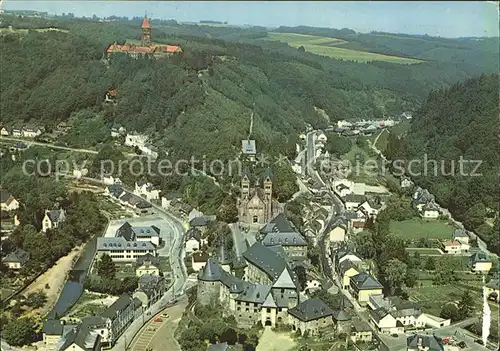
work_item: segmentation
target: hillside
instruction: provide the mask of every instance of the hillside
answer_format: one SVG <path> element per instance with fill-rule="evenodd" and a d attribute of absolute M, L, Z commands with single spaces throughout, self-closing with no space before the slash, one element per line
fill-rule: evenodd
<path fill-rule="evenodd" d="M 498 151 L 499 82 L 498 75 L 483 76 L 453 85 L 448 89 L 432 92 L 423 107 L 417 114 L 404 140 L 395 138 L 390 133 L 386 153 L 390 159 L 423 160 L 425 154 L 428 160 L 437 160 L 437 175 L 434 175 L 434 167 L 429 163 L 426 177 L 424 165 L 415 165 L 412 169 L 413 177 L 417 184 L 430 190 L 435 196 L 440 205 L 450 210 L 454 217 L 463 222 L 466 227 L 478 231 L 493 250 L 499 253 L 500 247 L 498 232 L 498 218 L 494 229 L 484 219 L 498 217 L 500 192 L 498 178 L 500 170 L 500 155 Z M 471 162 L 465 164 L 461 173 L 459 163 L 460 157 Z M 421 177 L 416 175 L 422 173 Z"/>
<path fill-rule="evenodd" d="M 285 43 L 266 39 L 269 34 L 264 28 L 256 27 L 246 29 L 203 25 L 181 25 L 173 21 L 152 21 L 154 42 L 181 45 L 185 55 L 178 57 L 134 60 L 127 57 L 114 57 L 108 66 L 101 60 L 106 46 L 113 42 L 139 40 L 140 17 L 130 20 L 117 19 L 110 22 L 62 18 L 20 18 L 3 15 L 2 27 L 12 26 L 13 30 L 3 31 L 0 36 L 2 77 L 0 85 L 0 122 L 8 125 L 30 122 L 41 123 L 50 128 L 71 117 L 80 120 L 88 142 L 96 145 L 106 141 L 102 133 L 102 123 L 109 127 L 116 121 L 128 129 L 152 134 L 155 145 L 177 157 L 206 154 L 210 157 L 233 157 L 242 139 L 248 134 L 250 114 L 254 111 L 254 137 L 260 150 L 275 153 L 289 146 L 289 136 L 304 128 L 305 122 L 323 128 L 328 122 L 315 111 L 321 108 L 329 117 L 331 122 L 341 119 L 355 119 L 398 115 L 404 111 L 415 110 L 429 91 L 481 73 L 494 71 L 494 67 L 463 62 L 451 63 L 443 55 L 443 61 L 435 60 L 408 65 L 377 61 L 364 63 L 337 59 L 300 51 Z M 102 108 L 103 94 L 110 88 L 116 88 L 118 93 L 116 109 Z M 351 30 L 339 30 L 338 37 L 345 35 L 343 48 L 354 42 Z M 87 133 L 99 125 L 99 135 L 93 136 Z M 61 31 L 32 31 L 41 28 L 57 28 Z M 379 55 L 407 56 L 382 51 Z M 481 48 L 475 47 L 475 51 L 481 54 Z M 87 118 L 93 114 L 97 119 Z"/>

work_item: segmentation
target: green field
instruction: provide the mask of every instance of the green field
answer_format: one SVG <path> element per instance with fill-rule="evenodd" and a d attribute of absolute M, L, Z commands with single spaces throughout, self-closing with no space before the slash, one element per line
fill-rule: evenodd
<path fill-rule="evenodd" d="M 407 133 L 410 127 L 410 121 L 408 120 L 404 121 L 403 121 L 390 128 L 390 132 L 396 133 L 396 135 L 401 136 L 405 136 Z"/>
<path fill-rule="evenodd" d="M 453 228 L 445 222 L 441 221 L 426 221 L 418 219 L 412 219 L 398 222 L 396 221 L 391 221 L 390 227 L 391 233 L 392 233 L 405 239 L 417 239 L 421 238 L 438 239 L 451 239 Z"/>
<path fill-rule="evenodd" d="M 374 144 L 374 146 L 378 149 L 383 153 L 384 153 L 387 146 L 388 137 L 390 133 L 388 130 L 384 129 L 378 133 L 374 134 L 371 140 Z"/>
<path fill-rule="evenodd" d="M 405 64 L 413 64 L 422 62 L 422 60 L 412 59 L 373 53 L 364 51 L 352 50 L 338 47 L 348 42 L 340 39 L 292 33 L 285 33 L 269 32 L 268 36 L 270 40 L 275 40 L 288 43 L 290 46 L 298 48 L 298 47 L 303 46 L 307 52 L 319 55 L 331 57 L 337 59 L 350 60 L 359 62 L 380 61 Z"/>
<path fill-rule="evenodd" d="M 439 316 L 443 305 L 449 302 L 455 302 L 459 301 L 465 289 L 466 288 L 459 287 L 455 285 L 449 285 L 437 286 L 432 285 L 428 286 L 421 286 L 417 288 L 407 289 L 411 301 L 414 301 L 420 303 L 424 312 L 434 315 Z M 477 293 L 470 291 L 474 296 Z"/>

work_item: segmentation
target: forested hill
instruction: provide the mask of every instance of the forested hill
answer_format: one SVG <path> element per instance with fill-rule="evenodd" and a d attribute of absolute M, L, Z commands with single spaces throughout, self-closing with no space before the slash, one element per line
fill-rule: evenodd
<path fill-rule="evenodd" d="M 66 18 L 44 19 L 2 15 L 0 41 L 2 78 L 0 84 L 0 122 L 8 125 L 31 122 L 40 123 L 50 127 L 71 117 L 81 127 L 67 143 L 94 145 L 105 141 L 107 129 L 116 121 L 130 130 L 151 133 L 155 144 L 172 155 L 199 155 L 203 153 L 215 157 L 230 157 L 240 146 L 241 140 L 249 134 L 250 114 L 254 112 L 253 136 L 260 150 L 269 152 L 282 150 L 295 143 L 289 137 L 309 123 L 316 127 L 323 127 L 336 120 L 391 116 L 416 109 L 429 91 L 497 68 L 488 64 L 481 66 L 477 61 L 451 62 L 441 57 L 416 64 L 401 64 L 377 61 L 363 63 L 316 55 L 268 38 L 265 28 L 239 28 L 181 25 L 173 21 L 153 21 L 153 40 L 158 43 L 181 45 L 185 55 L 159 59 L 145 58 L 136 60 L 118 55 L 107 65 L 102 60 L 104 50 L 109 43 L 138 40 L 140 33 L 140 19 L 104 22 Z M 112 87 L 117 89 L 117 104 L 114 109 L 104 108 L 102 104 L 105 92 Z M 324 110 L 330 119 L 317 113 L 315 107 Z M 60 31 L 39 31 L 50 26 Z M 481 53 L 481 48 L 475 47 L 473 51 Z"/>
<path fill-rule="evenodd" d="M 413 177 L 417 184 L 430 190 L 440 205 L 446 208 L 469 229 L 473 229 L 482 234 L 483 238 L 494 251 L 500 252 L 498 217 L 500 193 L 499 175 L 500 171 L 500 159 L 498 134 L 499 128 L 499 75 L 485 75 L 456 84 L 447 89 L 432 92 L 421 110 L 414 119 L 409 132 L 405 139 L 390 138 L 386 153 L 390 159 L 422 160 L 426 153 L 428 160 L 436 160 L 438 164 L 438 175 L 434 177 L 432 165 L 428 165 L 428 176 Z M 464 165 L 464 171 L 461 175 L 458 162 L 461 156 L 465 160 L 477 160 L 481 162 L 480 167 L 475 171 L 476 161 Z M 422 164 L 419 168 L 416 164 L 412 172 L 424 172 Z M 485 223 L 485 220 L 492 224 L 496 214 L 495 228 Z M 444 166 L 445 176 L 441 169 L 441 162 Z M 453 161 L 456 169 L 450 169 Z"/>

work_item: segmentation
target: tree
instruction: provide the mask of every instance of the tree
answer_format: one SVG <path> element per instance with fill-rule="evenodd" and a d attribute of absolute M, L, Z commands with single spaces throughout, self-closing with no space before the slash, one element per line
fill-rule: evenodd
<path fill-rule="evenodd" d="M 43 291 L 39 291 L 35 292 L 28 295 L 24 303 L 26 305 L 35 309 L 43 307 L 44 305 L 47 301 L 47 294 Z"/>
<path fill-rule="evenodd" d="M 459 311 L 457 307 L 454 303 L 448 303 L 443 306 L 443 307 L 440 314 L 440 317 L 445 319 L 449 319 L 453 322 L 460 320 L 460 315 Z"/>
<path fill-rule="evenodd" d="M 299 281 L 300 287 L 301 285 L 301 290 L 303 290 L 306 288 L 307 278 L 306 274 L 306 270 L 303 266 L 299 265 L 296 265 L 293 270 L 297 275 Z"/>
<path fill-rule="evenodd" d="M 110 256 L 106 254 L 103 254 L 98 262 L 97 269 L 98 275 L 106 279 L 114 279 L 115 277 L 116 272 L 116 268 L 115 264 Z"/>
<path fill-rule="evenodd" d="M 435 258 L 431 256 L 428 256 L 425 262 L 425 264 L 424 268 L 429 271 L 431 271 L 436 269 L 435 264 Z"/>
<path fill-rule="evenodd" d="M 9 344 L 13 346 L 23 346 L 28 344 L 32 342 L 35 334 L 35 321 L 30 318 L 18 318 L 12 320 L 7 324 L 3 326 L 2 336 L 7 342 Z"/>
<path fill-rule="evenodd" d="M 396 259 L 391 259 L 383 269 L 385 274 L 385 279 L 389 285 L 390 292 L 392 296 L 396 290 L 400 289 L 405 280 L 407 271 L 407 265 L 404 263 Z"/>
<path fill-rule="evenodd" d="M 304 46 L 299 46 L 301 47 L 298 47 L 297 51 L 302 52 L 302 53 L 306 51 L 305 50 Z"/>
<path fill-rule="evenodd" d="M 418 270 L 414 269 L 409 269 L 405 277 L 404 284 L 409 288 L 415 287 L 418 282 Z"/>
<path fill-rule="evenodd" d="M 236 204 L 236 199 L 230 196 L 229 196 L 224 199 L 224 200 L 219 209 L 218 218 L 218 220 L 228 223 L 236 223 L 238 220 L 238 210 Z"/>
<path fill-rule="evenodd" d="M 474 302 L 469 290 L 465 290 L 459 302 L 458 306 L 458 310 L 460 319 L 465 319 L 469 317 L 472 313 L 474 309 Z"/>

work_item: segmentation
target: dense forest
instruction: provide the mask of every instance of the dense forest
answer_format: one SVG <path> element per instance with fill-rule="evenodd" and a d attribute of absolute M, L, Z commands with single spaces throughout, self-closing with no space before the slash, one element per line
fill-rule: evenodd
<path fill-rule="evenodd" d="M 428 61 L 413 65 L 403 65 L 384 62 L 359 63 L 339 60 L 298 51 L 287 44 L 263 39 L 268 35 L 264 27 L 242 28 L 182 25 L 172 21 L 153 21 L 153 37 L 155 42 L 182 45 L 185 55 L 156 59 L 146 57 L 136 60 L 116 54 L 107 65 L 102 58 L 106 46 L 115 41 L 135 40 L 139 38 L 140 18 L 102 22 L 95 19 L 78 19 L 68 16 L 50 19 L 9 16 L 3 15 L 1 27 L 5 28 L 0 36 L 2 77 L 0 85 L 0 122 L 7 124 L 33 122 L 41 123 L 50 128 L 64 120 L 73 119 L 88 121 L 89 126 L 82 125 L 81 130 L 94 130 L 100 134 L 104 130 L 94 118 L 75 118 L 92 114 L 109 127 L 116 121 L 130 130 L 147 132 L 161 149 L 179 157 L 206 154 L 211 157 L 231 158 L 249 131 L 250 114 L 254 113 L 253 136 L 260 151 L 286 150 L 290 135 L 304 128 L 305 122 L 321 128 L 337 120 L 389 116 L 417 108 L 428 92 L 484 72 L 493 72 L 498 69 L 489 59 L 496 54 L 488 43 L 475 44 L 471 41 L 430 38 L 423 38 L 418 51 L 410 51 L 407 37 L 394 35 L 389 41 L 385 35 L 373 34 L 360 35 L 350 30 L 315 29 L 318 34 L 350 39 L 348 45 L 370 51 L 420 57 Z M 104 94 L 108 88 L 117 88 L 119 101 L 114 109 L 102 107 Z M 318 114 L 315 107 L 325 110 L 329 120 Z M 37 29 L 53 27 L 60 31 L 41 31 Z M 296 28 L 280 28 L 292 32 L 301 32 Z M 367 43 L 373 43 L 377 48 L 370 48 Z"/>
<path fill-rule="evenodd" d="M 499 75 L 484 75 L 456 84 L 449 88 L 432 92 L 412 123 L 410 130 L 404 140 L 390 134 L 386 154 L 389 159 L 422 160 L 422 164 L 414 164 L 411 171 L 417 184 L 430 190 L 436 197 L 437 202 L 443 207 L 448 208 L 455 218 L 463 222 L 468 229 L 473 229 L 480 233 L 491 249 L 500 252 L 500 242 L 498 217 L 500 193 L 499 182 L 500 166 L 500 155 L 498 151 L 499 81 Z M 424 155 L 430 160 L 436 160 L 436 172 L 433 163 L 428 163 L 426 176 L 425 174 Z M 463 172 L 459 163 L 461 157 L 468 162 L 463 164 Z M 484 224 L 489 217 L 490 224 Z"/>

